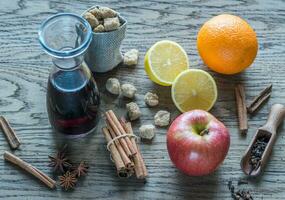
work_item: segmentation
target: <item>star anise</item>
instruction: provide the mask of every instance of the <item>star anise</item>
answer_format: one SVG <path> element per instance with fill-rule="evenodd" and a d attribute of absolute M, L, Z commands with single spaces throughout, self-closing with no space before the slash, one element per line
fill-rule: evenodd
<path fill-rule="evenodd" d="M 67 171 L 66 173 L 61 176 L 59 176 L 59 179 L 61 187 L 63 187 L 65 190 L 72 189 L 75 187 L 76 181 L 77 183 L 76 175 L 72 173 L 69 172 L 71 171 Z"/>
<path fill-rule="evenodd" d="M 63 149 L 61 151 L 57 152 L 58 153 L 54 156 L 49 156 L 50 162 L 49 166 L 53 167 L 53 169 L 56 173 L 56 171 L 60 171 L 60 172 L 64 173 L 66 169 L 71 167 L 72 165 L 70 164 L 68 159 L 65 154 L 66 152 L 66 146 L 67 148 L 66 144 Z"/>
<path fill-rule="evenodd" d="M 78 177 L 85 176 L 88 171 L 89 166 L 83 161 L 81 161 L 79 165 L 74 167 L 72 173 L 76 175 Z"/>

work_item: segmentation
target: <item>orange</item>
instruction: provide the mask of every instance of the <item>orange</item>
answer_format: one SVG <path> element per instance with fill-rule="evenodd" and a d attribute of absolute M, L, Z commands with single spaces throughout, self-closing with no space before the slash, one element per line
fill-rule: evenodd
<path fill-rule="evenodd" d="M 197 37 L 197 47 L 200 55 L 205 64 L 214 71 L 224 74 L 235 74 L 240 72 L 244 70 L 252 64 L 257 54 L 258 46 L 257 38 L 255 32 L 247 22 L 240 17 L 228 14 L 222 14 L 212 18 L 205 23 L 200 30 Z"/>

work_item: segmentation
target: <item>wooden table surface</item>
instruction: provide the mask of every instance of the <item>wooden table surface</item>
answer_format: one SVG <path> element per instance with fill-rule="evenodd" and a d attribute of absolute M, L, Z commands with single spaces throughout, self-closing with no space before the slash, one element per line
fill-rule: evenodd
<path fill-rule="evenodd" d="M 118 2 L 113 0 L 97 1 L 85 0 L 0 0 L 0 114 L 6 116 L 16 131 L 22 142 L 21 148 L 13 153 L 52 176 L 51 170 L 48 166 L 48 155 L 54 153 L 59 146 L 66 142 L 53 134 L 48 120 L 45 101 L 47 78 L 52 65 L 50 57 L 43 52 L 39 45 L 37 32 L 42 21 L 51 15 L 61 12 L 71 12 L 80 14 L 84 10 L 95 4 L 109 6 L 120 12 L 128 21 L 127 34 L 122 46 L 122 52 L 135 47 L 141 51 L 139 65 L 133 69 L 121 66 L 106 74 L 94 74 L 101 92 L 102 110 L 112 109 L 121 114 L 125 114 L 125 105 L 129 100 L 112 96 L 105 91 L 104 85 L 108 77 L 118 77 L 122 83 L 131 82 L 139 89 L 135 100 L 143 112 L 141 119 L 133 124 L 136 131 L 141 124 L 153 123 L 153 116 L 158 110 L 165 109 L 170 111 L 173 119 L 179 114 L 171 100 L 169 87 L 163 87 L 156 85 L 149 80 L 144 70 L 143 59 L 146 50 L 157 41 L 164 39 L 174 40 L 184 47 L 189 57 L 191 68 L 199 68 L 210 72 L 216 80 L 219 92 L 218 100 L 211 112 L 229 128 L 231 137 L 230 150 L 222 166 L 213 175 L 202 177 L 188 177 L 179 172 L 170 162 L 166 148 L 166 128 L 157 128 L 157 135 L 151 144 L 140 144 L 150 176 L 145 183 L 133 178 L 126 180 L 116 177 L 114 166 L 110 161 L 101 130 L 101 122 L 96 132 L 83 139 L 68 141 L 74 159 L 78 161 L 82 159 L 87 160 L 90 165 L 89 175 L 78 183 L 76 190 L 72 192 L 64 192 L 59 188 L 53 191 L 16 167 L 0 158 L 0 199 L 8 200 L 13 199 L 118 199 L 204 199 L 231 199 L 227 186 L 228 181 L 232 180 L 235 185 L 239 179 L 246 179 L 241 170 L 239 164 L 241 157 L 257 128 L 265 123 L 270 106 L 274 103 L 285 103 L 285 0 L 234 1 L 225 1 L 197 0 L 192 2 L 184 0 L 160 0 L 133 1 L 126 0 Z M 199 29 L 206 20 L 220 13 L 229 13 L 239 15 L 248 21 L 257 33 L 259 44 L 259 52 L 253 65 L 243 73 L 233 76 L 220 75 L 209 70 L 200 59 L 196 47 L 196 36 Z M 285 199 L 285 130 L 283 124 L 271 158 L 263 175 L 256 179 L 250 179 L 248 184 L 237 187 L 250 189 L 255 199 Z M 273 83 L 273 94 L 268 103 L 254 116 L 249 119 L 249 131 L 247 137 L 241 137 L 238 131 L 235 101 L 233 90 L 236 83 L 245 84 L 247 100 L 251 99 L 269 83 Z M 147 91 L 156 91 L 160 98 L 160 105 L 155 108 L 147 108 L 142 98 Z M 10 150 L 4 136 L 0 133 L 0 149 L 1 155 L 6 150 Z"/>

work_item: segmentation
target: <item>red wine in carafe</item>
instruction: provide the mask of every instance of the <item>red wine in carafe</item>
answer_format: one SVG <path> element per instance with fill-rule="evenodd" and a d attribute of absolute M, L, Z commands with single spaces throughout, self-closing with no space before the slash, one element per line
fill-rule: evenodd
<path fill-rule="evenodd" d="M 47 107 L 50 121 L 54 129 L 59 132 L 68 135 L 76 137 L 88 133 L 93 130 L 97 123 L 99 115 L 98 113 L 100 101 L 99 98 L 99 93 L 94 79 L 89 71 L 84 70 L 84 68 L 79 68 L 74 70 L 68 71 L 59 71 L 51 74 L 48 82 L 47 101 Z"/>

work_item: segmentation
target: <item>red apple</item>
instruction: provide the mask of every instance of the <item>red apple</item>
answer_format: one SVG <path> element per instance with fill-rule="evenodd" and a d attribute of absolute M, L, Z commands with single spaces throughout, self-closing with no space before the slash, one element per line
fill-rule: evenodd
<path fill-rule="evenodd" d="M 192 176 L 200 176 L 209 174 L 216 170 L 225 158 L 228 152 L 230 144 L 230 136 L 228 131 L 224 124 L 217 120 L 214 116 L 207 112 L 202 110 L 193 110 L 182 114 L 174 120 L 169 129 L 167 135 L 167 148 L 171 160 L 177 168 L 186 174 Z"/>

